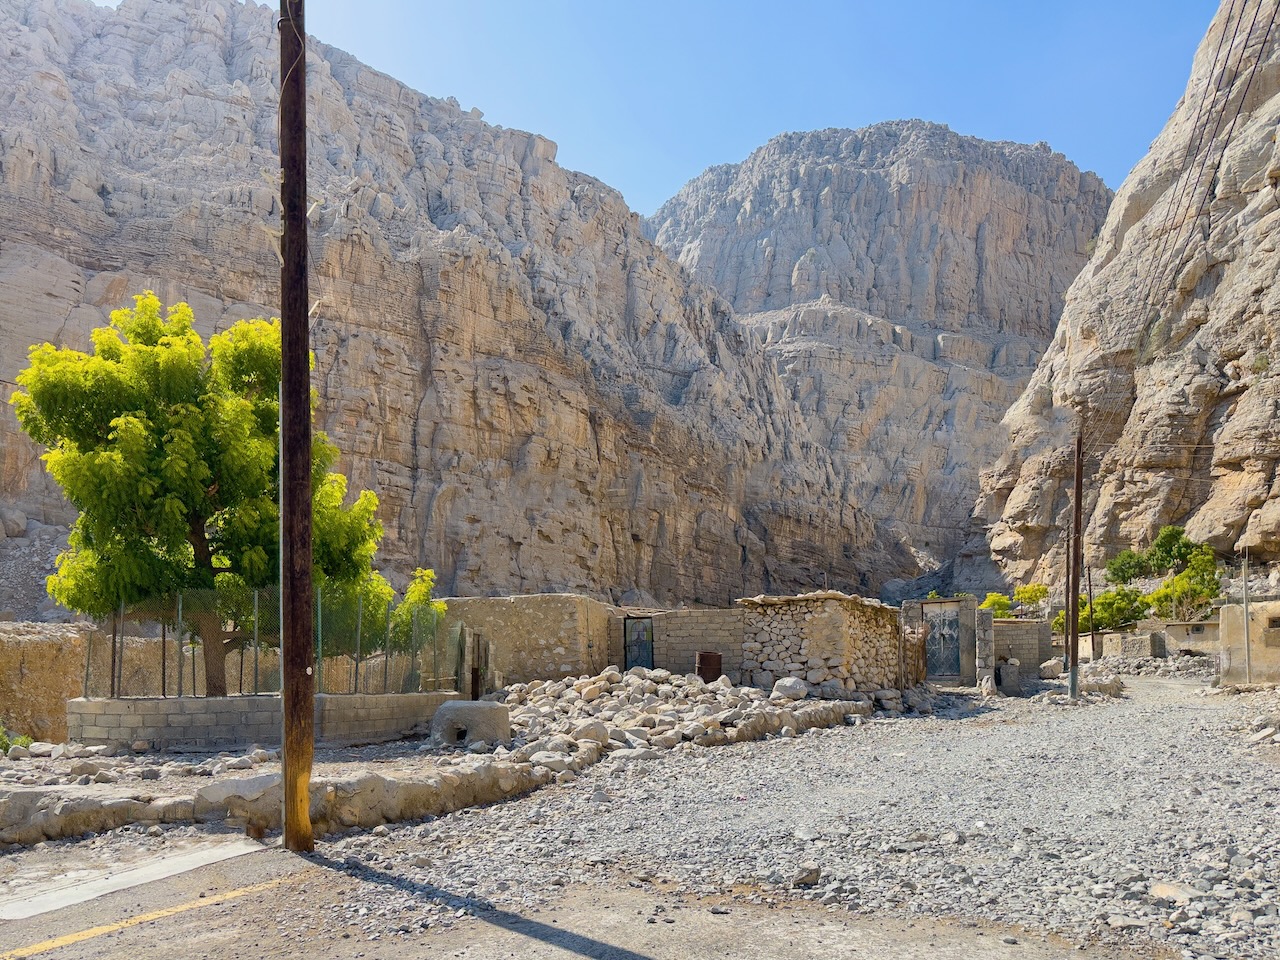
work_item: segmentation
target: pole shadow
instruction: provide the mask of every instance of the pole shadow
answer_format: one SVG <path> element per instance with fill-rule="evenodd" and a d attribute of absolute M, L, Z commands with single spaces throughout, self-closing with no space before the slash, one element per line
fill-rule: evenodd
<path fill-rule="evenodd" d="M 456 894 L 433 884 L 400 877 L 366 864 L 352 864 L 320 854 L 304 854 L 305 859 L 321 867 L 348 875 L 355 879 L 384 886 L 415 898 L 444 904 L 452 909 L 467 909 L 478 919 L 510 932 L 535 939 L 593 960 L 654 960 L 647 955 L 507 911 L 482 898 Z"/>

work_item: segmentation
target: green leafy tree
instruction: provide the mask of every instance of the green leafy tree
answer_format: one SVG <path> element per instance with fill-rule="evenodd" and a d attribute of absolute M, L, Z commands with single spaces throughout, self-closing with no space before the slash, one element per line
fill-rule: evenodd
<path fill-rule="evenodd" d="M 422 638 L 434 635 L 435 628 L 447 609 L 445 602 L 431 597 L 437 579 L 433 569 L 418 568 L 414 572 L 403 599 L 391 615 L 391 642 L 393 649 L 404 652 L 412 650 L 419 646 Z"/>
<path fill-rule="evenodd" d="M 206 345 L 193 328 L 194 316 L 185 302 L 164 309 L 150 290 L 134 298 L 136 307 L 112 312 L 110 325 L 93 331 L 90 354 L 46 344 L 33 347 L 12 401 L 23 430 L 46 449 L 45 466 L 80 513 L 48 586 L 51 596 L 72 609 L 94 616 L 184 590 L 263 586 L 276 580 L 278 564 L 278 393 L 281 366 L 279 322 L 262 319 L 240 321 Z M 383 529 L 374 516 L 377 498 L 367 490 L 345 507 L 346 479 L 329 472 L 338 451 L 317 431 L 312 448 L 315 560 L 318 578 L 345 582 L 366 578 Z M 224 610 L 193 597 L 183 616 L 203 647 L 208 695 L 226 695 Z"/>
<path fill-rule="evenodd" d="M 1200 618 L 1210 609 L 1212 601 L 1220 595 L 1221 582 L 1213 549 L 1206 545 L 1200 545 L 1192 552 L 1183 571 L 1167 579 L 1160 587 L 1145 598 L 1159 618 L 1171 620 L 1191 620 Z"/>
<path fill-rule="evenodd" d="M 1119 588 L 1096 595 L 1092 607 L 1087 607 L 1082 619 L 1082 629 L 1115 630 L 1140 620 L 1147 614 L 1150 604 L 1137 588 L 1119 587 Z"/>
<path fill-rule="evenodd" d="M 1186 566 L 1201 545 L 1186 536 L 1182 527 L 1174 526 L 1164 526 L 1144 556 L 1151 573 L 1164 574 L 1180 570 Z"/>
<path fill-rule="evenodd" d="M 1002 593 L 988 592 L 984 600 L 978 606 L 982 609 L 990 609 L 994 618 L 1007 618 L 1011 611 L 1012 602 L 1008 596 Z"/>
<path fill-rule="evenodd" d="M 1013 595 L 1013 600 L 1024 608 L 1037 613 L 1042 609 L 1042 605 L 1049 595 L 1048 587 L 1040 582 L 1016 586 Z"/>
<path fill-rule="evenodd" d="M 1106 573 L 1108 581 L 1117 585 L 1124 585 L 1139 577 L 1148 576 L 1150 572 L 1150 566 L 1145 555 L 1131 549 L 1124 549 L 1106 563 Z"/>
<path fill-rule="evenodd" d="M 362 657 L 385 649 L 388 635 L 388 617 L 395 591 L 381 574 L 375 572 L 361 580 L 343 580 L 327 579 L 318 584 L 318 592 L 321 598 L 321 629 L 324 655 L 355 655 L 358 649 Z"/>

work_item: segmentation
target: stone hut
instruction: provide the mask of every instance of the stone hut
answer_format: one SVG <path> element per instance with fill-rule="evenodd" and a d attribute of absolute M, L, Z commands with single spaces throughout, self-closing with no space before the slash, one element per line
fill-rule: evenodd
<path fill-rule="evenodd" d="M 742 681 L 767 690 L 781 677 L 798 677 L 819 688 L 865 692 L 914 686 L 924 681 L 923 650 L 915 650 L 904 635 L 898 609 L 874 600 L 832 591 L 820 591 L 797 596 L 781 597 L 759 596 L 736 601 L 744 607 Z"/>

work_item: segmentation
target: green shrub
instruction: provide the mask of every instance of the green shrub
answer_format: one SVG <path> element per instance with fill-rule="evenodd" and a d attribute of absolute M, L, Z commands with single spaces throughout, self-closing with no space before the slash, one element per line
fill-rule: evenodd
<path fill-rule="evenodd" d="M 1048 596 L 1048 588 L 1043 584 L 1035 583 L 1016 586 L 1012 598 L 1025 609 L 1030 609 L 1038 612 Z"/>
<path fill-rule="evenodd" d="M 1131 549 L 1125 549 L 1106 562 L 1106 575 L 1109 582 L 1119 585 L 1126 584 L 1137 578 L 1149 575 L 1150 568 L 1146 558 L 1143 554 Z"/>
<path fill-rule="evenodd" d="M 1152 545 L 1144 554 L 1149 570 L 1156 574 L 1163 574 L 1182 569 L 1189 562 L 1200 546 L 1185 535 L 1183 528 L 1176 526 L 1167 526 L 1162 528 Z"/>
<path fill-rule="evenodd" d="M 1208 612 L 1213 600 L 1219 596 L 1222 587 L 1215 556 L 1211 547 L 1204 545 L 1196 548 L 1188 559 L 1185 570 L 1167 579 L 1162 586 L 1144 598 L 1151 606 L 1158 617 L 1170 620 L 1189 620 L 1198 619 Z"/>
<path fill-rule="evenodd" d="M 1011 611 L 1012 600 L 1006 595 L 1001 593 L 989 592 L 979 607 L 983 609 L 990 609 L 994 618 L 1007 618 Z"/>

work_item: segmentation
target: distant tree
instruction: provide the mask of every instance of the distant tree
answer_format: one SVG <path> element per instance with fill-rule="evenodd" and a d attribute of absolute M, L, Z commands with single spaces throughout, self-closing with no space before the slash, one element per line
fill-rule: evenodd
<path fill-rule="evenodd" d="M 1096 595 L 1092 606 L 1086 606 L 1082 619 L 1082 629 L 1116 630 L 1142 619 L 1148 612 L 1150 604 L 1137 588 L 1121 587 Z"/>
<path fill-rule="evenodd" d="M 1192 552 L 1183 571 L 1167 579 L 1161 586 L 1146 597 L 1157 617 L 1169 620 L 1189 620 L 1198 619 L 1208 612 L 1214 599 L 1221 594 L 1221 582 L 1214 553 L 1211 547 L 1202 544 Z"/>
<path fill-rule="evenodd" d="M 1143 554 L 1130 549 L 1125 549 L 1106 562 L 1106 572 L 1108 581 L 1117 585 L 1124 585 L 1139 577 L 1148 576 L 1150 572 L 1150 567 L 1147 559 Z"/>
<path fill-rule="evenodd" d="M 187 303 L 175 304 L 164 314 L 159 299 L 150 290 L 135 298 L 136 307 L 112 312 L 109 326 L 92 331 L 92 354 L 45 344 L 33 347 L 12 402 L 23 430 L 46 448 L 45 466 L 80 513 L 47 587 L 52 597 L 74 610 L 101 617 L 118 607 L 201 588 L 259 587 L 276 581 L 278 562 L 278 428 L 281 346 L 279 321 L 245 320 L 212 338 L 208 348 L 193 328 L 194 318 Z M 312 450 L 316 571 L 320 580 L 357 581 L 370 577 L 370 563 L 382 534 L 375 495 L 367 491 L 345 507 L 346 479 L 329 471 L 338 451 L 317 431 Z M 203 647 L 208 695 L 226 695 L 224 616 L 217 603 L 193 596 L 183 614 Z"/>
<path fill-rule="evenodd" d="M 1155 574 L 1165 574 L 1178 571 L 1185 567 L 1200 546 L 1200 545 L 1186 536 L 1182 527 L 1174 526 L 1164 526 L 1149 549 L 1144 553 L 1149 570 Z"/>
<path fill-rule="evenodd" d="M 1011 611 L 1012 602 L 1008 596 L 1002 593 L 988 592 L 984 600 L 979 605 L 979 609 L 990 609 L 994 618 L 1007 618 Z"/>
<path fill-rule="evenodd" d="M 403 599 L 393 612 L 391 626 L 393 648 L 400 651 L 408 651 L 416 648 L 428 636 L 434 637 L 434 629 L 447 610 L 445 601 L 432 598 L 436 577 L 434 570 L 420 568 L 415 571 Z"/>
<path fill-rule="evenodd" d="M 1026 609 L 1039 613 L 1045 600 L 1048 596 L 1048 587 L 1040 582 L 1016 586 L 1013 595 L 1014 601 Z"/>

